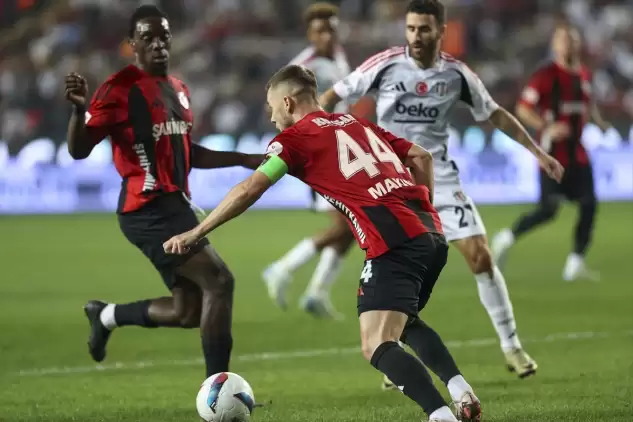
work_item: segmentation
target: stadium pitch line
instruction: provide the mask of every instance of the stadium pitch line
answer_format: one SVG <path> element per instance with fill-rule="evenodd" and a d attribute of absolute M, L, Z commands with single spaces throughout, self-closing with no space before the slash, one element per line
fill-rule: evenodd
<path fill-rule="evenodd" d="M 160 367 L 194 366 L 203 364 L 203 359 L 194 359 L 158 361 L 142 361 L 126 363 L 120 362 L 109 364 L 86 366 L 72 366 L 26 369 L 12 374 L 20 377 L 90 373 L 119 370 L 133 370 Z M 360 353 L 360 347 L 349 347 L 345 348 L 332 348 L 260 353 L 237 355 L 232 357 L 232 362 L 246 362 L 295 359 L 326 356 L 346 355 Z M 541 338 L 527 339 L 522 339 L 522 343 L 541 343 L 600 339 L 612 337 L 633 336 L 633 330 L 628 330 L 613 333 L 605 332 L 572 332 L 551 334 Z M 447 347 L 452 349 L 484 347 L 497 345 L 498 338 L 485 338 L 460 341 L 456 340 L 446 342 Z"/>

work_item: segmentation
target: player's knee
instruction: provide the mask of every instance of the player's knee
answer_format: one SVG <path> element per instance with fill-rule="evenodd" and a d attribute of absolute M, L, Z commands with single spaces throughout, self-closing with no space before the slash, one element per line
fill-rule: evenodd
<path fill-rule="evenodd" d="M 225 298 L 233 296 L 235 285 L 235 281 L 234 277 L 232 273 L 227 267 L 223 267 L 219 272 L 215 279 L 213 291 L 214 289 L 215 294 Z"/>
<path fill-rule="evenodd" d="M 361 349 L 363 356 L 366 360 L 371 362 L 372 357 L 377 348 L 382 344 L 386 342 L 396 342 L 399 340 L 399 336 L 395 334 L 394 330 L 377 329 L 375 330 L 367 330 L 361 333 Z"/>

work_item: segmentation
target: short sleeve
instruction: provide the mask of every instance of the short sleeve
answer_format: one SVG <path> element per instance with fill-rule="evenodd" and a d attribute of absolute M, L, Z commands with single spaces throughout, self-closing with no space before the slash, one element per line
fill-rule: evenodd
<path fill-rule="evenodd" d="M 90 138 L 96 143 L 99 142 L 110 134 L 113 127 L 125 121 L 127 116 L 124 104 L 121 100 L 121 89 L 109 83 L 104 83 L 95 93 L 92 99 L 89 107 L 85 115 L 85 125 Z"/>
<path fill-rule="evenodd" d="M 267 148 L 266 153 L 267 156 L 277 156 L 285 162 L 288 168 L 288 174 L 295 176 L 299 173 L 302 165 L 301 155 L 296 146 L 296 138 L 284 132 L 282 132 L 272 139 Z"/>
<path fill-rule="evenodd" d="M 365 119 L 359 119 L 364 126 L 368 127 L 382 139 L 388 143 L 394 151 L 398 157 L 403 162 L 405 161 L 411 148 L 413 144 L 409 141 L 403 138 L 399 137 L 375 124 Z"/>
<path fill-rule="evenodd" d="M 525 105 L 529 107 L 538 107 L 541 103 L 542 98 L 546 95 L 545 79 L 546 79 L 543 71 L 541 70 L 532 75 L 528 83 L 525 87 L 522 92 L 519 100 L 519 104 Z"/>
<path fill-rule="evenodd" d="M 379 80 L 386 69 L 392 65 L 394 59 L 403 54 L 404 50 L 400 48 L 395 48 L 377 54 L 369 58 L 357 68 L 340 81 L 333 85 L 333 89 L 340 98 L 344 100 L 351 98 L 359 98 L 365 95 L 375 88 Z"/>
<path fill-rule="evenodd" d="M 500 107 L 494 100 L 479 77 L 466 66 L 462 66 L 459 70 L 462 79 L 462 83 L 460 100 L 468 105 L 474 119 L 478 122 L 482 122 L 488 120 L 492 114 Z"/>

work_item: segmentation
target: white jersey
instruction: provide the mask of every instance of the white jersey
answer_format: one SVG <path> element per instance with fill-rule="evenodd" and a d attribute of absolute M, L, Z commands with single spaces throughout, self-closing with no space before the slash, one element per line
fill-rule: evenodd
<path fill-rule="evenodd" d="M 457 166 L 448 156 L 449 119 L 453 110 L 458 102 L 466 103 L 476 121 L 480 122 L 489 119 L 492 113 L 499 108 L 479 78 L 464 64 L 441 52 L 434 68 L 421 69 L 409 55 L 406 47 L 395 47 L 377 54 L 367 60 L 346 77 L 333 86 L 334 91 L 343 99 L 359 97 L 371 93 L 375 96 L 378 125 L 398 136 L 420 145 L 431 153 L 434 159 L 435 190 L 434 205 L 440 216 L 447 240 L 457 240 L 487 233 L 473 201 L 461 189 Z"/>
<path fill-rule="evenodd" d="M 376 111 L 379 125 L 389 131 L 421 146 L 433 154 L 436 184 L 459 184 L 458 171 L 456 165 L 448 158 L 449 118 L 456 104 L 460 101 L 468 105 L 475 120 L 479 122 L 487 120 L 498 107 L 479 78 L 464 64 L 442 53 L 433 68 L 421 69 L 408 54 L 407 47 L 394 47 L 375 55 L 367 60 L 345 78 L 335 84 L 333 88 L 340 98 L 359 97 L 373 91 L 376 101 Z"/>
<path fill-rule="evenodd" d="M 317 80 L 317 86 L 319 95 L 331 88 L 336 82 L 341 80 L 349 74 L 351 70 L 347 58 L 343 49 L 339 46 L 335 47 L 334 57 L 333 59 L 316 55 L 315 47 L 309 46 L 293 59 L 290 64 L 302 65 L 314 72 Z M 344 101 L 338 105 L 334 112 L 347 113 L 347 102 Z"/>

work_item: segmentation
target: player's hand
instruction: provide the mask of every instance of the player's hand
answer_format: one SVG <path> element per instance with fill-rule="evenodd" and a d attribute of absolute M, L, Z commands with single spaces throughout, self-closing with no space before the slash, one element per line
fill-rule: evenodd
<path fill-rule="evenodd" d="M 164 243 L 163 245 L 165 253 L 170 254 L 184 255 L 189 252 L 190 247 L 196 244 L 200 239 L 193 231 L 189 231 L 173 237 Z"/>
<path fill-rule="evenodd" d="M 548 138 L 555 142 L 569 137 L 571 134 L 571 129 L 568 123 L 564 122 L 555 122 L 545 128 L 543 135 Z"/>
<path fill-rule="evenodd" d="M 81 107 L 85 107 L 88 90 L 87 82 L 85 78 L 78 74 L 73 72 L 67 75 L 65 79 L 65 98 L 76 106 Z"/>
<path fill-rule="evenodd" d="M 249 154 L 245 156 L 245 161 L 243 165 L 246 168 L 252 169 L 254 170 L 258 168 L 264 160 L 266 156 L 265 154 Z"/>
<path fill-rule="evenodd" d="M 543 169 L 550 178 L 560 183 L 562 179 L 564 173 L 564 169 L 562 165 L 554 158 L 548 154 L 543 151 L 538 157 L 539 166 Z"/>

